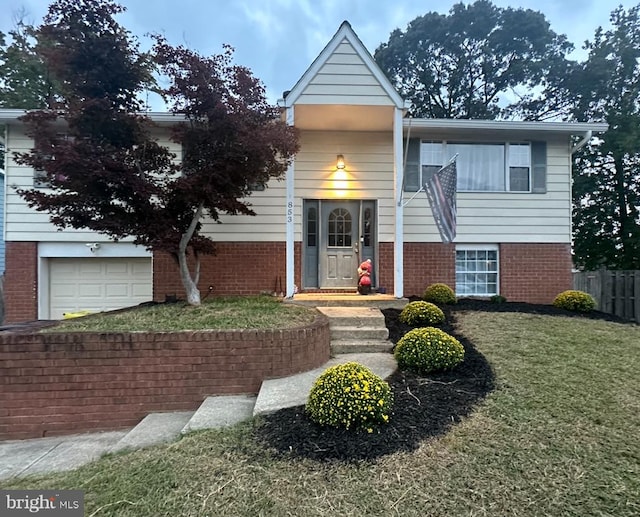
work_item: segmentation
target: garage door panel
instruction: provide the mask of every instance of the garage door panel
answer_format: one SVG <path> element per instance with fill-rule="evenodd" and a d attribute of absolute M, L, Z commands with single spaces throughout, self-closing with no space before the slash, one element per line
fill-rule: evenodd
<path fill-rule="evenodd" d="M 119 284 L 115 285 L 105 285 L 106 293 L 107 298 L 114 298 L 121 297 L 125 298 L 129 296 L 129 286 L 126 284 Z"/>
<path fill-rule="evenodd" d="M 83 275 L 101 274 L 104 266 L 99 262 L 103 262 L 98 259 L 83 259 L 87 263 L 80 263 L 77 269 L 80 275 Z"/>
<path fill-rule="evenodd" d="M 54 258 L 49 261 L 50 297 L 50 318 L 55 319 L 62 318 L 65 312 L 89 311 L 96 312 L 111 310 L 135 305 L 152 300 L 152 270 L 150 258 L 76 258 L 70 259 Z"/>
<path fill-rule="evenodd" d="M 122 275 L 126 276 L 129 272 L 129 265 L 126 263 L 114 263 L 112 264 L 107 264 L 105 269 L 107 275 Z"/>

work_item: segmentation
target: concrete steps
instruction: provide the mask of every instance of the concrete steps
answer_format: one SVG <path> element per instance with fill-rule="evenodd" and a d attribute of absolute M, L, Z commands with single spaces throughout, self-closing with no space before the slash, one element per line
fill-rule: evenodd
<path fill-rule="evenodd" d="M 390 294 L 381 294 L 375 293 L 368 295 L 362 295 L 351 292 L 346 292 L 342 293 L 303 293 L 295 294 L 293 298 L 284 300 L 284 303 L 289 303 L 313 307 L 374 307 L 382 309 L 387 308 L 402 308 L 408 303 L 408 299 L 404 298 L 397 298 Z"/>
<path fill-rule="evenodd" d="M 316 309 L 329 318 L 331 337 L 331 347 L 333 358 L 319 368 L 287 377 L 263 381 L 258 395 L 236 395 L 207 397 L 195 412 L 157 413 L 150 414 L 113 446 L 110 452 L 136 449 L 173 441 L 182 435 L 193 431 L 231 426 L 255 416 L 271 413 L 281 409 L 305 404 L 310 390 L 317 377 L 328 367 L 352 361 L 362 364 L 382 378 L 387 378 L 396 370 L 397 364 L 391 352 L 393 344 L 388 340 L 388 332 L 383 315 L 377 306 L 360 306 L 320 306 Z M 368 297 L 356 295 L 360 301 Z"/>
<path fill-rule="evenodd" d="M 255 416 L 272 413 L 281 409 L 305 404 L 312 386 L 316 379 L 329 367 L 350 362 L 357 362 L 369 368 L 377 375 L 383 378 L 389 377 L 398 367 L 393 355 L 386 353 L 355 353 L 353 354 L 341 354 L 331 359 L 322 366 L 313 370 L 287 377 L 263 381 L 260 391 L 257 398 L 253 414 Z"/>
<path fill-rule="evenodd" d="M 118 452 L 128 450 L 133 450 L 160 444 L 172 442 L 180 436 L 181 432 L 184 427 L 194 414 L 192 410 L 185 412 L 157 413 L 148 414 L 145 418 L 126 434 L 111 448 L 109 452 Z"/>
<path fill-rule="evenodd" d="M 393 345 L 388 340 L 389 334 L 385 324 L 385 318 L 378 307 L 357 307 L 353 306 L 339 307 L 329 306 L 327 307 L 317 307 L 317 310 L 329 318 L 331 338 L 331 351 L 333 355 L 349 353 L 384 352 L 391 352 Z"/>
<path fill-rule="evenodd" d="M 182 434 L 198 430 L 219 428 L 231 426 L 243 421 L 251 418 L 257 397 L 253 395 L 231 395 L 227 396 L 208 396 L 181 430 Z"/>

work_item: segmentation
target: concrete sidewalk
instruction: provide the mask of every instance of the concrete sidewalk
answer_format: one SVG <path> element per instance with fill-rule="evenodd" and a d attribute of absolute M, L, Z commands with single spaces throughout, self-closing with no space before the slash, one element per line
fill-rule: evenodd
<path fill-rule="evenodd" d="M 97 459 L 107 452 L 127 434 L 129 430 L 107 432 L 23 440 L 15 440 L 0 442 L 0 479 L 5 479 L 13 477 L 21 477 L 29 475 L 71 470 Z"/>
<path fill-rule="evenodd" d="M 364 365 L 383 378 L 389 377 L 398 367 L 390 351 L 380 352 L 375 347 L 368 352 L 339 353 L 321 367 L 284 378 L 265 380 L 257 396 L 249 395 L 214 396 L 205 398 L 198 410 L 168 413 L 153 413 L 145 416 L 135 428 L 115 431 L 64 436 L 38 439 L 0 441 L 0 479 L 71 470 L 98 459 L 105 454 L 141 448 L 177 440 L 181 435 L 196 430 L 230 426 L 258 415 L 274 412 L 280 409 L 304 404 L 314 381 L 326 368 L 341 363 L 354 361 Z M 339 323 L 332 326 L 332 336 L 346 324 L 349 332 L 360 345 L 369 338 L 359 333 L 369 331 L 372 326 L 370 314 L 363 320 L 362 308 L 330 308 L 328 316 Z M 391 350 L 391 343 L 385 342 L 384 348 Z"/>

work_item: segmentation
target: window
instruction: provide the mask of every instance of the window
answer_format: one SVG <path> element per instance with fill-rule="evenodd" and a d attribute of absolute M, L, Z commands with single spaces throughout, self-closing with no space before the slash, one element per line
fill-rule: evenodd
<path fill-rule="evenodd" d="M 350 212 L 348 210 L 341 208 L 336 208 L 329 214 L 328 225 L 328 245 L 331 247 L 351 247 L 352 243 L 352 220 Z"/>
<path fill-rule="evenodd" d="M 458 246 L 456 249 L 456 296 L 490 296 L 498 294 L 498 251 L 497 246 Z"/>
<path fill-rule="evenodd" d="M 53 154 L 56 146 L 61 142 L 72 142 L 75 138 L 65 133 L 57 133 L 54 138 L 52 138 L 50 145 L 52 150 L 51 154 L 47 153 L 40 153 L 40 160 L 47 161 L 55 160 L 55 156 Z M 50 188 L 51 184 L 47 172 L 43 169 L 39 168 L 35 168 L 33 174 L 33 186 L 36 188 Z M 58 174 L 54 177 L 59 181 L 64 181 L 67 177 L 62 174 Z"/>
<path fill-rule="evenodd" d="M 307 211 L 307 219 L 306 223 L 307 229 L 307 247 L 316 247 L 317 243 L 318 230 L 317 209 L 314 207 L 309 207 Z"/>
<path fill-rule="evenodd" d="M 546 142 L 473 143 L 446 141 L 422 141 L 413 139 L 409 141 L 403 190 L 416 192 L 436 172 L 453 157 L 457 155 L 457 191 L 478 192 L 531 192 L 542 193 L 546 192 Z"/>

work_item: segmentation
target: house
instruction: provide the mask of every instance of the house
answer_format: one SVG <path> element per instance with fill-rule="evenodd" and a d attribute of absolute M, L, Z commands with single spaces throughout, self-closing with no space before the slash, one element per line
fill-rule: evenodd
<path fill-rule="evenodd" d="M 581 146 L 595 132 L 606 130 L 606 124 L 547 122 L 415 119 L 406 118 L 407 106 L 346 21 L 281 102 L 284 117 L 300 130 L 301 148 L 285 178 L 252 195 L 252 205 L 258 216 L 226 216 L 220 225 L 206 222 L 203 230 L 217 242 L 218 255 L 205 258 L 201 274 L 201 291 L 217 294 L 248 294 L 269 291 L 294 296 L 296 291 L 329 292 L 344 290 L 355 292 L 359 261 L 373 259 L 373 286 L 399 297 L 420 294 L 429 283 L 446 282 L 462 296 L 490 296 L 498 293 L 510 300 L 550 303 L 558 292 L 571 287 L 571 162 L 576 138 Z M 12 187 L 33 185 L 35 171 L 14 164 L 11 152 L 28 150 L 31 144 L 17 119 L 22 113 L 17 110 L 1 110 L 0 121 L 7 126 L 6 264 L 7 322 L 56 318 L 69 311 L 110 309 L 183 294 L 176 264 L 167 254 L 149 252 L 125 241 L 119 243 L 87 231 L 56 230 L 45 215 L 29 209 Z M 425 194 L 419 189 L 427 175 L 443 165 L 457 154 L 457 234 L 453 242 L 443 243 Z M 151 114 L 161 129 L 174 121 L 170 114 Z"/>

